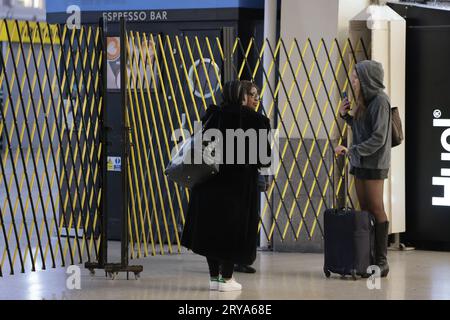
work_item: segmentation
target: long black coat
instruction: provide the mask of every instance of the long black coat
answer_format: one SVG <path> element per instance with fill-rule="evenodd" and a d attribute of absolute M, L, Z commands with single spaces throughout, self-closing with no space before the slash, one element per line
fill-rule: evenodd
<path fill-rule="evenodd" d="M 223 261 L 249 265 L 253 263 L 256 257 L 257 233 L 259 218 L 258 198 L 260 195 L 258 189 L 258 168 L 262 166 L 258 158 L 258 164 L 246 164 L 228 164 L 220 165 L 218 174 L 205 182 L 194 187 L 191 191 L 189 204 L 183 233 L 181 241 L 182 245 L 190 249 L 197 254 Z M 224 129 L 265 129 L 270 130 L 270 123 L 268 118 L 247 107 L 237 106 L 210 106 L 202 119 L 203 123 L 210 117 L 207 127 L 220 128 L 224 134 Z M 267 142 L 267 149 L 270 153 L 270 144 Z M 247 154 L 249 145 L 246 144 Z"/>

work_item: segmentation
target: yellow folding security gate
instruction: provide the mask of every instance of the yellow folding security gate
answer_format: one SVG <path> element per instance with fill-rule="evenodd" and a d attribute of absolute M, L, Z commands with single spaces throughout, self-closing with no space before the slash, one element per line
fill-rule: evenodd
<path fill-rule="evenodd" d="M 279 130 L 280 144 L 276 150 L 280 160 L 264 198 L 261 214 L 260 231 L 273 247 L 288 242 L 321 240 L 323 235 L 321 212 L 334 205 L 343 205 L 343 178 L 348 166 L 334 156 L 334 146 L 347 143 L 347 126 L 338 116 L 341 91 L 348 91 L 351 97 L 350 76 L 356 62 L 368 58 L 367 48 L 362 40 L 342 42 L 322 40 L 314 44 L 308 39 L 302 43 L 294 39 L 287 43 L 281 38 L 274 45 L 266 41 L 259 44 L 253 38 L 246 42 L 236 37 L 228 42 L 225 33 L 216 37 L 165 35 L 126 30 L 125 35 L 127 69 L 126 104 L 127 126 L 131 127 L 129 139 L 131 145 L 127 179 L 130 191 L 128 210 L 129 253 L 131 258 L 140 258 L 148 255 L 181 252 L 180 239 L 189 197 L 189 190 L 172 183 L 164 174 L 165 167 L 171 158 L 171 153 L 175 145 L 171 133 L 182 127 L 193 133 L 193 125 L 210 104 L 220 104 L 222 83 L 231 79 L 252 80 L 260 87 L 264 105 L 260 104 L 258 112 L 264 112 L 272 121 L 273 127 Z M 356 207 L 352 180 L 350 180 L 349 197 L 351 206 Z M 265 51 L 272 60 L 267 70 L 263 66 L 263 58 Z"/>
<path fill-rule="evenodd" d="M 120 63 L 123 122 L 114 128 L 105 126 L 105 111 L 107 107 L 106 37 L 103 26 L 72 29 L 63 26 L 41 23 L 0 20 L 0 98 L 0 275 L 82 263 L 89 269 L 102 268 L 109 272 L 128 271 L 140 273 L 142 266 L 128 267 L 128 258 L 141 258 L 149 255 L 182 252 L 180 241 L 190 191 L 169 181 L 163 173 L 175 144 L 171 137 L 174 131 L 183 127 L 192 133 L 194 124 L 211 104 L 220 104 L 222 84 L 231 79 L 253 80 L 260 88 L 263 99 L 257 110 L 268 116 L 279 135 L 279 144 L 273 147 L 280 160 L 270 180 L 270 187 L 262 196 L 260 231 L 262 242 L 267 242 L 276 250 L 302 243 L 322 243 L 322 212 L 333 205 L 343 205 L 343 175 L 349 166 L 334 157 L 334 146 L 347 143 L 347 126 L 338 116 L 341 91 L 348 91 L 352 97 L 349 78 L 357 61 L 368 58 L 367 48 L 361 40 L 340 42 L 336 40 L 318 42 L 280 39 L 275 43 L 240 40 L 230 28 L 211 36 L 153 34 L 128 30 L 122 21 Z M 120 264 L 107 264 L 107 195 L 108 178 L 117 173 L 107 167 L 108 145 L 117 142 L 123 150 L 117 158 L 123 181 L 124 203 L 122 225 L 122 257 Z M 350 206 L 357 205 L 350 179 Z M 114 141 L 108 139 L 108 130 L 116 130 Z"/>
<path fill-rule="evenodd" d="M 41 23 L 0 20 L 0 88 L 2 97 L 0 107 L 0 136 L 1 140 L 0 165 L 0 275 L 47 269 L 90 261 L 95 262 L 99 261 L 102 243 L 102 146 L 101 137 L 102 132 L 103 90 L 100 68 L 103 58 L 102 29 L 93 27 L 83 27 L 71 30 L 64 26 Z"/>

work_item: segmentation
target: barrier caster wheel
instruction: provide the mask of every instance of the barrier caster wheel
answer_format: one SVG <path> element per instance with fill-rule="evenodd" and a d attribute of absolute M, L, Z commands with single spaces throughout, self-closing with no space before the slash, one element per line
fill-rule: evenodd
<path fill-rule="evenodd" d="M 323 270 L 326 277 L 326 278 L 330 278 L 331 274 L 329 270 L 328 272 L 328 270 L 324 268 L 324 270 Z"/>
<path fill-rule="evenodd" d="M 137 272 L 133 274 L 135 275 L 135 280 L 138 280 L 140 278 L 140 274 L 141 273 Z"/>

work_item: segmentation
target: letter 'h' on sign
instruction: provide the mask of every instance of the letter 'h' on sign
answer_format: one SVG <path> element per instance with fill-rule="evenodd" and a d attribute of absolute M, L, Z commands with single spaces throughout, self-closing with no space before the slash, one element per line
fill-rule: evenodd
<path fill-rule="evenodd" d="M 432 197 L 432 206 L 450 206 L 450 168 L 441 168 L 441 177 L 432 177 L 432 185 L 437 186 L 444 186 L 444 197 Z M 447 152 L 441 154 L 441 161 L 449 161 L 450 165 L 450 144 L 448 143 L 448 139 L 450 136 L 450 119 L 433 119 L 433 127 L 446 127 L 447 129 L 442 133 L 441 138 L 441 145 Z"/>

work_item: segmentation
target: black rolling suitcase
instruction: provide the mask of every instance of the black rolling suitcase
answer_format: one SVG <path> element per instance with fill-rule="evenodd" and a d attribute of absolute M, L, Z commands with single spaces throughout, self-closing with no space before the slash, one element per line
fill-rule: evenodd
<path fill-rule="evenodd" d="M 375 219 L 371 213 L 364 211 L 357 211 L 350 208 L 344 208 L 340 209 L 327 209 L 324 214 L 324 272 L 327 278 L 334 272 L 342 276 L 351 275 L 355 281 L 358 275 L 365 277 L 369 276 L 367 268 L 374 264 L 374 233 Z M 347 176 L 345 174 L 345 185 L 346 205 L 347 203 Z"/>

